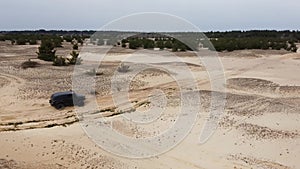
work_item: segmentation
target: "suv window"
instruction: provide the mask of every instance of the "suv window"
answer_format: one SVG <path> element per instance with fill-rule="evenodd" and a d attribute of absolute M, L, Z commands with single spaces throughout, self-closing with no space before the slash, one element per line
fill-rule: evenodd
<path fill-rule="evenodd" d="M 67 94 L 67 97 L 72 97 L 73 94 Z"/>

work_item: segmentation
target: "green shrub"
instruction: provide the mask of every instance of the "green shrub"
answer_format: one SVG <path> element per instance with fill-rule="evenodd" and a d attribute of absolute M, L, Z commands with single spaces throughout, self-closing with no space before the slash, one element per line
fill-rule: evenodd
<path fill-rule="evenodd" d="M 27 41 L 27 40 L 23 38 L 19 38 L 18 40 L 17 38 L 16 44 L 19 45 L 26 45 Z"/>
<path fill-rule="evenodd" d="M 78 50 L 78 48 L 79 48 L 77 43 L 76 42 L 73 46 L 73 50 Z"/>
<path fill-rule="evenodd" d="M 46 61 L 54 61 L 56 57 L 55 56 L 56 50 L 54 50 L 54 46 L 52 42 L 47 40 L 43 40 L 39 48 L 38 47 L 38 51 L 37 54 L 39 59 Z"/>
<path fill-rule="evenodd" d="M 11 40 L 11 44 L 13 45 L 17 42 L 15 40 Z"/>
<path fill-rule="evenodd" d="M 81 64 L 82 60 L 79 56 L 79 53 L 73 50 L 70 54 L 72 57 L 73 58 L 69 59 L 68 58 L 69 64 L 74 65 L 76 64 L 79 65 Z"/>
<path fill-rule="evenodd" d="M 53 44 L 54 47 L 62 47 L 62 39 L 59 37 L 57 37 L 51 40 Z"/>
<path fill-rule="evenodd" d="M 30 41 L 29 39 L 29 44 L 32 45 L 36 45 L 37 44 L 37 40 L 33 39 L 31 39 Z"/>
<path fill-rule="evenodd" d="M 66 60 L 66 59 L 61 56 L 55 56 L 55 58 L 53 62 L 53 65 L 56 66 L 66 66 L 67 65 Z"/>

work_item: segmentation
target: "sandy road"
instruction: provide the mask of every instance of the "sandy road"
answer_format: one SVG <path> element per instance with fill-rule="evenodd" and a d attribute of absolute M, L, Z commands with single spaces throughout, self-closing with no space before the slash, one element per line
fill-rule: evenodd
<path fill-rule="evenodd" d="M 25 101 L 18 98 L 18 91 L 27 81 L 16 76 L 0 73 L 0 79 L 6 83 L 0 88 L 1 97 L 0 98 L 0 131 L 19 130 L 38 128 L 52 127 L 55 126 L 72 124 L 78 120 L 75 114 L 72 109 L 67 109 L 60 112 L 51 107 L 52 106 L 42 104 L 41 106 L 37 106 L 40 100 L 33 100 Z M 44 102 L 48 100 L 44 100 Z"/>

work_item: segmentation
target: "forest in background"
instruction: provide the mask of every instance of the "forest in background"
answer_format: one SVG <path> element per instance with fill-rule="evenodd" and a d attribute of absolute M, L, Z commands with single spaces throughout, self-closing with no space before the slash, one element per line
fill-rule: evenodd
<path fill-rule="evenodd" d="M 214 31 L 201 33 L 191 32 L 172 32 L 150 33 L 128 32 L 104 31 L 97 32 L 95 31 L 74 31 L 52 30 L 38 30 L 34 31 L 0 31 L 0 41 L 4 41 L 9 40 L 12 45 L 36 45 L 40 41 L 50 41 L 54 47 L 63 47 L 62 42 L 68 42 L 72 43 L 75 39 L 78 44 L 83 44 L 86 39 L 91 39 L 90 42 L 96 45 L 103 45 L 104 41 L 101 39 L 106 39 L 106 45 L 117 45 L 133 49 L 142 48 L 149 49 L 153 48 L 170 49 L 175 52 L 178 51 L 195 50 L 200 42 L 202 47 L 212 49 L 214 48 L 218 51 L 230 51 L 248 49 L 261 49 L 266 50 L 270 49 L 277 50 L 285 50 L 295 52 L 297 51 L 296 43 L 300 42 L 300 31 L 290 31 L 262 30 L 240 31 L 228 31 L 224 32 Z"/>

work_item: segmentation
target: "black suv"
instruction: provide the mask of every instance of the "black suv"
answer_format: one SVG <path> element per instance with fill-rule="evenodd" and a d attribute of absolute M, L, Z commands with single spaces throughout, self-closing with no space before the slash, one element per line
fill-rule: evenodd
<path fill-rule="evenodd" d="M 50 101 L 49 99 L 49 103 L 57 109 L 62 109 L 67 106 L 73 106 L 75 105 L 80 106 L 84 106 L 84 104 L 85 96 L 81 95 L 78 94 L 72 91 L 69 91 L 65 92 L 59 92 L 52 95 Z"/>

